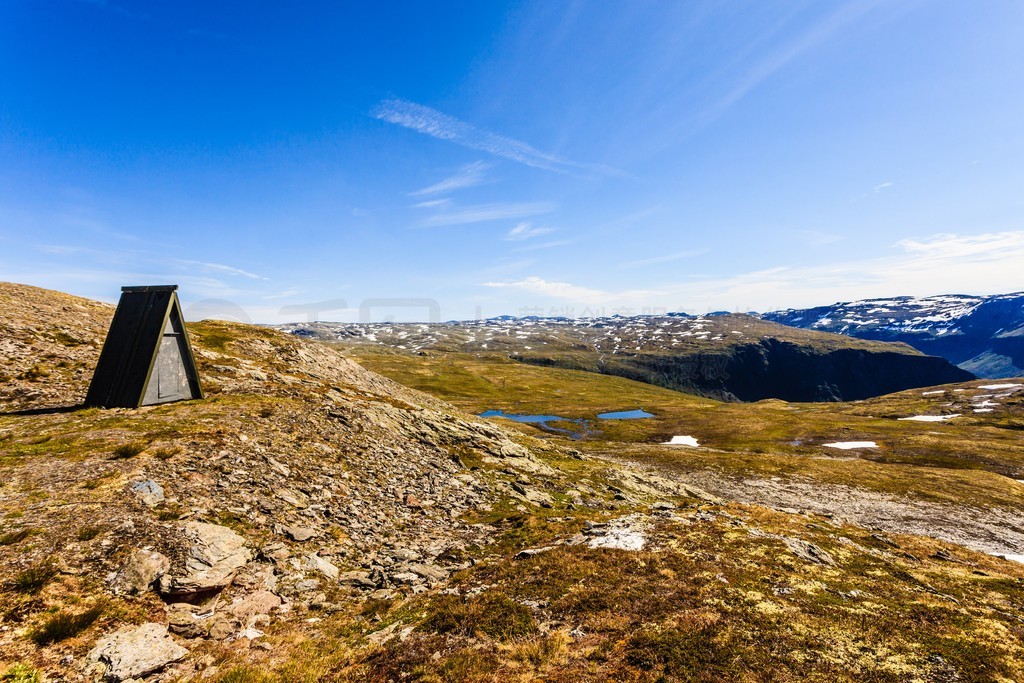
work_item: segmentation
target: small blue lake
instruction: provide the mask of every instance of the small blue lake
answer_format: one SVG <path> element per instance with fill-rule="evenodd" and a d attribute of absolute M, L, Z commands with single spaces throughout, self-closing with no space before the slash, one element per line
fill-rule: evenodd
<path fill-rule="evenodd" d="M 596 416 L 600 419 L 609 420 L 636 419 L 649 418 L 654 417 L 654 415 L 645 411 L 640 409 L 634 410 L 603 413 Z"/>
<path fill-rule="evenodd" d="M 577 439 L 584 435 L 593 433 L 589 425 L 589 421 L 581 418 L 567 418 L 555 415 L 535 415 L 506 413 L 501 410 L 488 410 L 477 415 L 486 418 L 500 417 L 522 423 L 532 424 L 547 431 L 564 434 L 573 438 Z M 640 419 L 654 417 L 654 415 L 642 410 L 638 410 L 610 412 L 597 415 L 597 419 L 608 420 Z M 548 422 L 564 422 L 579 425 L 581 432 L 550 426 Z"/>
<path fill-rule="evenodd" d="M 479 417 L 489 418 L 490 417 L 500 417 L 523 423 L 545 423 L 551 421 L 557 421 L 568 420 L 568 418 L 552 415 L 538 415 L 510 414 L 500 410 L 489 410 L 479 414 Z"/>

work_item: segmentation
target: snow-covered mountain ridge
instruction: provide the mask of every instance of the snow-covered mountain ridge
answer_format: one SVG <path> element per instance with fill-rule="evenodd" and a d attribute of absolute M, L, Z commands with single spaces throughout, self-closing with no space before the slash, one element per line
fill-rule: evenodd
<path fill-rule="evenodd" d="M 957 294 L 922 297 L 904 296 L 846 302 L 806 309 L 790 309 L 762 314 L 760 318 L 799 328 L 837 333 L 865 339 L 904 342 L 929 355 L 938 355 L 982 377 L 998 378 L 1024 375 L 1024 292 L 987 296 L 961 295 Z"/>

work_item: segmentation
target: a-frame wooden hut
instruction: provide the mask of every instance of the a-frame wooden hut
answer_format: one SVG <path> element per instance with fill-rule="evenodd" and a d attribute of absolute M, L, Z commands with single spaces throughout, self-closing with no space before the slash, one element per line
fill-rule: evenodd
<path fill-rule="evenodd" d="M 122 292 L 87 395 L 86 404 L 90 406 L 131 408 L 203 397 L 192 350 L 186 331 L 179 301 L 176 293 L 177 285 L 122 287 Z"/>

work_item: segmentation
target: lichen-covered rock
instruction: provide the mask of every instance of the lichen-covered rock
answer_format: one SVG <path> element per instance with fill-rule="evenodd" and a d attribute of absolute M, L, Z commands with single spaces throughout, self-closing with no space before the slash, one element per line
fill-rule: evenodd
<path fill-rule="evenodd" d="M 167 557 L 156 551 L 141 549 L 137 549 L 130 554 L 113 579 L 112 586 L 115 593 L 122 594 L 138 594 L 146 591 L 170 569 L 170 562 Z"/>
<path fill-rule="evenodd" d="M 165 500 L 164 490 L 160 484 L 152 480 L 145 480 L 132 483 L 130 488 L 143 504 L 150 507 L 154 507 Z"/>
<path fill-rule="evenodd" d="M 178 596 L 216 592 L 230 584 L 238 570 L 252 559 L 252 554 L 245 546 L 245 539 L 230 529 L 218 525 L 196 522 L 189 522 L 184 525 L 184 535 L 189 542 L 188 556 L 180 573 L 166 574 L 160 579 L 160 590 L 164 595 Z"/>
<path fill-rule="evenodd" d="M 169 664 L 179 661 L 188 655 L 188 650 L 174 642 L 164 625 L 153 623 L 146 623 L 139 626 L 130 626 L 122 629 L 107 637 L 100 640 L 89 654 L 89 659 L 98 664 L 105 680 L 117 682 L 144 676 L 160 670 Z"/>

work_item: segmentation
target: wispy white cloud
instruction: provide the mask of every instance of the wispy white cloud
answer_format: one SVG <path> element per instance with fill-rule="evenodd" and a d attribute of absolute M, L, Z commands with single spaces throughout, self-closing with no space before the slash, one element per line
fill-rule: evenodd
<path fill-rule="evenodd" d="M 267 280 L 268 278 L 250 272 L 239 268 L 223 264 L 191 260 L 176 259 L 176 262 L 188 266 L 194 266 L 200 268 L 203 272 L 216 273 L 221 273 L 234 276 L 239 276 L 257 280 Z"/>
<path fill-rule="evenodd" d="M 518 253 L 530 252 L 537 251 L 565 246 L 575 243 L 575 240 L 571 239 L 564 239 L 562 240 L 555 240 L 526 244 L 513 250 Z"/>
<path fill-rule="evenodd" d="M 825 43 L 838 33 L 860 19 L 877 6 L 881 5 L 884 0 L 856 0 L 842 5 L 799 37 L 769 54 L 748 69 L 731 90 L 704 112 L 702 118 L 705 123 L 718 118 L 760 84 L 801 56 Z"/>
<path fill-rule="evenodd" d="M 479 185 L 487 182 L 486 171 L 491 168 L 491 164 L 479 161 L 461 167 L 459 172 L 432 185 L 410 193 L 410 196 L 417 197 L 446 193 Z"/>
<path fill-rule="evenodd" d="M 557 208 L 555 204 L 548 202 L 507 202 L 463 206 L 444 210 L 426 219 L 420 223 L 421 227 L 434 227 L 470 224 L 505 219 L 514 219 L 550 213 Z"/>
<path fill-rule="evenodd" d="M 516 241 L 527 240 L 551 232 L 555 229 L 545 226 L 536 226 L 529 222 L 520 222 L 508 231 L 504 239 L 510 241 Z"/>
<path fill-rule="evenodd" d="M 446 206 L 452 204 L 452 200 L 447 198 L 443 198 L 439 199 L 436 199 L 419 202 L 413 205 L 413 208 L 436 208 Z"/>
<path fill-rule="evenodd" d="M 273 294 L 269 294 L 262 297 L 265 300 L 275 300 L 293 297 L 302 293 L 302 290 L 294 287 L 292 287 Z"/>
<path fill-rule="evenodd" d="M 603 166 L 578 163 L 537 149 L 524 142 L 483 129 L 426 106 L 398 98 L 391 98 L 380 102 L 371 113 L 376 118 L 442 140 L 487 153 L 532 167 L 559 173 L 597 173 L 605 175 L 623 175 L 619 171 Z"/>
<path fill-rule="evenodd" d="M 598 304 L 605 305 L 622 302 L 636 302 L 655 296 L 663 296 L 664 292 L 653 290 L 630 290 L 619 292 L 610 292 L 599 289 L 576 285 L 564 282 L 548 281 L 536 276 L 531 276 L 521 280 L 510 282 L 484 282 L 482 286 L 493 288 L 521 290 L 532 294 L 584 304 Z"/>
<path fill-rule="evenodd" d="M 694 249 L 649 258 L 625 262 L 620 265 L 621 268 L 632 268 L 652 265 L 680 260 L 707 253 L 707 249 Z"/>
<path fill-rule="evenodd" d="M 796 233 L 801 237 L 803 241 L 812 246 L 817 247 L 826 246 L 844 240 L 844 236 L 816 230 L 800 230 Z"/>
<path fill-rule="evenodd" d="M 898 241 L 886 252 L 870 258 L 799 267 L 778 266 L 735 275 L 695 277 L 654 290 L 609 291 L 534 277 L 508 282 L 485 282 L 482 286 L 560 299 L 579 304 L 622 305 L 673 310 L 769 310 L 805 307 L 858 299 L 907 295 L 918 296 L 951 293 L 986 294 L 1021 291 L 1020 263 L 1024 263 L 1024 230 L 971 235 L 942 234 Z"/>
<path fill-rule="evenodd" d="M 882 192 L 882 191 L 894 186 L 894 182 L 884 182 L 874 186 L 873 191 L 876 193 Z"/>
<path fill-rule="evenodd" d="M 1021 290 L 1020 264 L 1024 262 L 1024 230 L 972 235 L 941 234 L 923 238 L 900 240 L 890 250 L 875 257 L 806 267 L 779 267 L 731 276 L 701 279 L 670 288 L 670 300 L 676 307 L 760 310 L 821 305 L 837 301 L 905 295 L 917 296 L 950 293 L 991 294 Z"/>
<path fill-rule="evenodd" d="M 936 260 L 957 260 L 963 262 L 970 262 L 995 260 L 1000 261 L 1005 260 L 1005 255 L 1018 253 L 1024 250 L 1024 231 L 1007 231 L 1009 232 L 986 233 L 974 235 L 959 235 L 948 233 L 941 233 L 926 238 L 904 239 L 896 242 L 895 246 L 921 259 Z"/>

